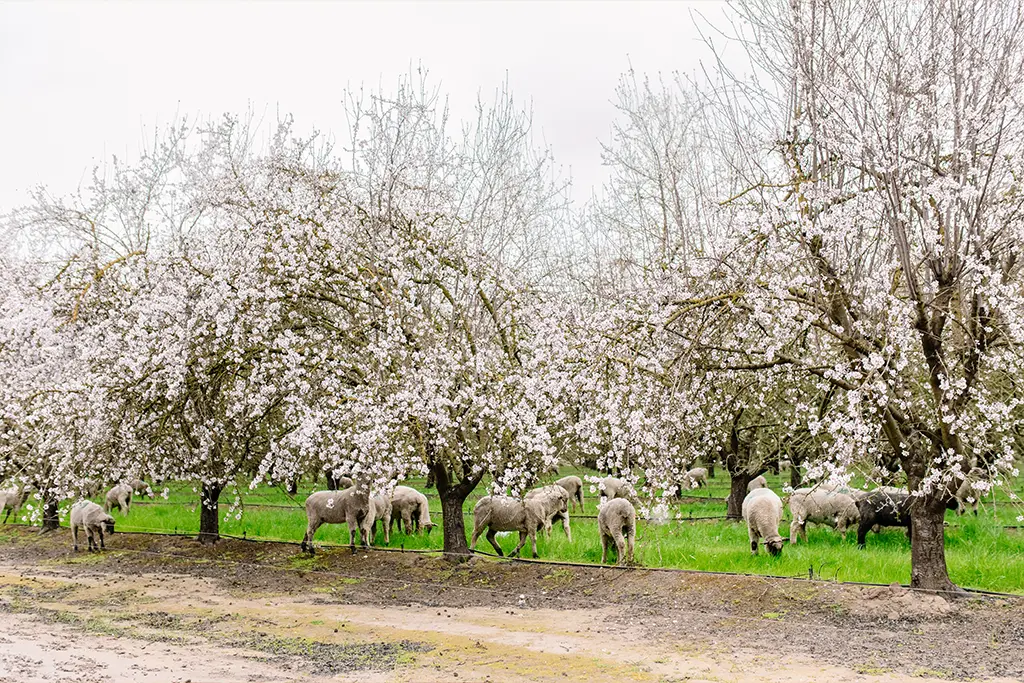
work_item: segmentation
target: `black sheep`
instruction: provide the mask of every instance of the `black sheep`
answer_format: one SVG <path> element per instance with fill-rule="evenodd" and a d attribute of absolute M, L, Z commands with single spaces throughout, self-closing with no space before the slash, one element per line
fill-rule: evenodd
<path fill-rule="evenodd" d="M 908 539 L 912 539 L 911 520 L 912 497 L 906 493 L 890 493 L 882 491 L 874 491 L 857 503 L 858 510 L 860 517 L 858 528 L 858 546 L 864 549 L 867 531 L 875 527 L 906 527 Z M 947 509 L 956 509 L 957 501 L 955 497 L 951 497 L 946 504 Z"/>
<path fill-rule="evenodd" d="M 911 495 L 904 493 L 890 493 L 875 491 L 857 503 L 858 511 L 860 516 L 857 539 L 859 548 L 865 547 L 866 536 L 868 531 L 874 526 L 885 527 L 903 527 L 907 529 L 908 540 L 911 536 Z"/>

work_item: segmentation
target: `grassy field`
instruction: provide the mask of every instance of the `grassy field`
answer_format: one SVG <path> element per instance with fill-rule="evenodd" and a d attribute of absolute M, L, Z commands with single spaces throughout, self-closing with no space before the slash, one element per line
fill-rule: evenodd
<path fill-rule="evenodd" d="M 787 545 L 780 558 L 750 555 L 745 524 L 716 519 L 691 522 L 691 518 L 724 516 L 728 479 L 720 474 L 696 494 L 701 499 L 689 499 L 673 507 L 677 519 L 664 524 L 640 523 L 637 535 L 636 560 L 644 566 L 784 576 L 814 576 L 831 580 L 885 583 L 910 581 L 909 543 L 903 530 L 893 529 L 869 535 L 866 550 L 857 550 L 855 529 L 844 539 L 829 528 L 808 525 L 809 544 Z M 1001 525 L 1019 525 L 1020 503 L 1013 503 L 1005 492 L 998 492 L 993 506 L 989 499 L 978 517 L 947 512 L 947 559 L 953 580 L 964 587 L 1024 594 L 1024 529 L 1008 529 Z M 237 496 L 228 490 L 221 497 L 221 533 L 258 539 L 300 541 L 307 525 L 302 504 L 309 492 L 322 488 L 307 482 L 293 498 L 280 488 L 264 487 L 241 495 L 239 507 L 230 509 Z M 128 517 L 115 512 L 118 530 L 196 533 L 199 527 L 198 495 L 189 484 L 170 484 L 168 498 L 137 498 Z M 542 559 L 599 563 L 601 552 L 596 520 L 585 515 L 596 515 L 597 498 L 587 489 L 584 514 L 572 518 L 573 541 L 569 543 L 558 525 L 549 539 L 538 537 L 538 553 Z M 443 540 L 439 527 L 429 536 L 407 536 L 395 531 L 389 546 L 410 549 L 440 549 Z M 316 533 L 317 544 L 347 544 L 348 534 L 345 525 L 326 525 Z M 440 506 L 434 491 L 425 489 L 421 480 L 408 483 L 429 495 L 434 522 L 440 524 Z M 472 530 L 471 507 L 486 490 L 482 484 L 465 504 L 467 532 Z M 515 548 L 517 534 L 498 538 L 506 553 Z M 769 476 L 769 485 L 779 493 L 789 476 Z M 375 545 L 385 545 L 382 531 L 378 528 Z M 788 537 L 788 511 L 780 533 Z M 477 549 L 493 552 L 484 538 Z"/>

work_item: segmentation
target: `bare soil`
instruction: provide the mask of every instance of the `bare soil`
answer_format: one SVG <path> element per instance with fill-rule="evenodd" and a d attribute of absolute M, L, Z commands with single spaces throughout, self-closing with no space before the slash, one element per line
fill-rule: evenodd
<path fill-rule="evenodd" d="M 1024 675 L 1024 600 L 981 597 L 953 601 L 900 588 L 851 586 L 830 583 L 646 570 L 566 566 L 476 559 L 456 566 L 434 556 L 398 552 L 331 550 L 308 559 L 294 545 L 224 541 L 208 548 L 186 538 L 115 534 L 105 554 L 71 553 L 67 530 L 41 536 L 24 526 L 0 529 L 0 682 L 75 681 L 245 682 L 254 681 L 797 681 L 1021 680 Z"/>

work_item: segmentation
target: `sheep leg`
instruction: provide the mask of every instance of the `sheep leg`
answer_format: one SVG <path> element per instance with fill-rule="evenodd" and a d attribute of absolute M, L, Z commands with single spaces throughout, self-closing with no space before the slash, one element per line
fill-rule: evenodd
<path fill-rule="evenodd" d="M 5 515 L 3 523 L 5 524 L 7 523 L 10 516 L 13 511 L 13 507 L 6 509 L 6 515 Z"/>
<path fill-rule="evenodd" d="M 563 529 L 568 541 L 571 542 L 572 540 L 571 531 L 568 514 L 561 515 L 563 525 Z"/>
<path fill-rule="evenodd" d="M 865 524 L 862 520 L 858 525 L 857 539 L 858 547 L 862 549 L 866 547 L 866 535 L 871 526 L 870 524 Z"/>
<path fill-rule="evenodd" d="M 313 538 L 315 533 L 322 523 L 319 519 L 311 519 L 308 523 L 307 530 L 302 542 L 301 547 L 302 551 L 308 551 L 310 555 L 314 554 Z"/>
<path fill-rule="evenodd" d="M 609 536 L 602 531 L 601 536 L 602 551 L 601 562 L 602 565 L 606 563 L 607 557 L 607 552 L 609 544 Z"/>
<path fill-rule="evenodd" d="M 520 540 L 517 546 L 510 555 L 510 557 L 518 557 L 522 548 L 523 548 L 525 544 L 527 539 L 530 535 L 527 531 L 519 530 Z M 534 545 L 534 557 L 536 557 L 536 553 L 535 544 Z"/>
<path fill-rule="evenodd" d="M 86 525 L 85 529 L 87 537 L 88 547 L 88 551 L 92 552 L 97 549 L 95 541 L 94 534 L 93 530 L 87 525 Z"/>
<path fill-rule="evenodd" d="M 621 566 L 625 563 L 626 555 L 626 547 L 625 539 L 621 531 L 617 531 L 615 535 L 615 542 L 617 553 L 617 566 Z"/>
<path fill-rule="evenodd" d="M 752 555 L 758 555 L 758 544 L 759 536 L 756 531 L 752 528 L 748 527 L 748 535 L 750 542 Z"/>
<path fill-rule="evenodd" d="M 790 543 L 795 545 L 798 541 L 800 525 L 798 518 L 794 517 L 791 523 L 789 535 L 790 535 Z"/>
<path fill-rule="evenodd" d="M 414 518 L 411 510 L 403 510 L 401 514 L 402 516 L 402 523 L 404 527 L 406 535 L 415 534 L 419 532 L 419 519 Z"/>
<path fill-rule="evenodd" d="M 496 536 L 495 538 L 496 531 L 493 529 L 489 529 L 486 536 L 487 539 L 494 549 L 499 556 L 504 556 L 503 551 L 500 546 L 496 541 Z"/>
<path fill-rule="evenodd" d="M 71 530 L 73 541 L 73 549 L 76 553 L 79 549 L 78 544 L 78 528 L 76 525 L 72 525 Z"/>
<path fill-rule="evenodd" d="M 97 531 L 99 538 L 100 549 L 105 550 L 105 539 L 103 527 L 101 524 L 97 529 Z"/>
<path fill-rule="evenodd" d="M 634 558 L 635 534 L 635 527 L 631 527 L 628 531 L 627 536 L 627 564 L 633 564 Z"/>

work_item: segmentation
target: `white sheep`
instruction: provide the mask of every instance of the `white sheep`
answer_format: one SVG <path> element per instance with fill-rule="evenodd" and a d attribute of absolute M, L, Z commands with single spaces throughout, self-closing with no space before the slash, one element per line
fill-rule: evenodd
<path fill-rule="evenodd" d="M 139 479 L 135 479 L 128 485 L 130 485 L 134 494 L 139 495 L 148 495 L 152 498 L 154 494 L 150 488 L 149 484 L 143 480 Z"/>
<path fill-rule="evenodd" d="M 633 560 L 636 526 L 636 513 L 633 504 L 624 498 L 618 498 L 604 503 L 600 506 L 598 514 L 598 523 L 602 546 L 601 564 L 606 562 L 608 549 L 614 542 L 617 552 L 617 564 L 621 566 L 627 563 L 632 564 Z"/>
<path fill-rule="evenodd" d="M 115 508 L 119 509 L 125 516 L 129 515 L 132 495 L 132 486 L 125 484 L 117 484 L 106 493 L 104 509 L 108 514 Z"/>
<path fill-rule="evenodd" d="M 394 489 L 392 495 L 392 522 L 397 522 L 400 531 L 404 528 L 404 534 L 416 533 L 421 529 L 425 529 L 428 535 L 431 529 L 435 526 L 431 520 L 429 512 L 429 501 L 424 494 L 411 487 L 398 485 Z"/>
<path fill-rule="evenodd" d="M 519 531 L 520 541 L 510 556 L 518 556 L 528 537 L 531 541 L 533 557 L 538 557 L 536 545 L 536 531 L 544 525 L 546 511 L 542 498 L 523 500 L 506 496 L 485 496 L 478 501 L 473 510 L 474 520 L 474 529 L 469 551 L 473 551 L 480 536 L 487 529 L 486 537 L 499 556 L 504 554 L 494 537 L 497 531 Z"/>
<path fill-rule="evenodd" d="M 3 522 L 5 525 L 12 513 L 17 518 L 17 514 L 20 508 L 24 503 L 28 496 L 28 490 L 23 485 L 18 487 L 0 490 L 0 512 L 6 512 Z"/>
<path fill-rule="evenodd" d="M 742 505 L 742 515 L 747 524 L 752 554 L 756 555 L 758 551 L 759 540 L 762 539 L 770 555 L 777 556 L 782 552 L 783 540 L 777 531 L 782 520 L 783 508 L 781 498 L 770 489 L 766 488 L 760 488 L 752 491 L 744 498 Z"/>
<path fill-rule="evenodd" d="M 89 552 L 105 549 L 104 532 L 110 534 L 114 533 L 115 520 L 96 503 L 86 500 L 80 500 L 71 507 L 69 523 L 73 542 L 73 549 L 76 553 L 79 549 L 78 542 L 78 533 L 80 528 L 85 530 Z"/>
<path fill-rule="evenodd" d="M 574 512 L 578 503 L 581 512 L 583 509 L 583 482 L 581 478 L 574 475 L 569 475 L 558 480 L 554 483 L 567 491 L 569 495 L 569 499 L 572 504 Z"/>
<path fill-rule="evenodd" d="M 89 478 L 83 480 L 80 489 L 81 495 L 86 498 L 94 498 L 100 493 L 102 485 L 99 481 Z"/>
<path fill-rule="evenodd" d="M 966 512 L 968 507 L 971 507 L 974 515 L 978 515 L 978 507 L 980 498 L 983 494 L 972 486 L 976 483 L 983 480 L 986 473 L 984 469 L 977 467 L 973 467 L 967 474 L 957 489 L 955 495 L 957 506 L 957 514 L 962 515 Z"/>
<path fill-rule="evenodd" d="M 384 493 L 378 493 L 371 496 L 370 501 L 374 519 L 371 525 L 371 539 L 375 538 L 376 530 L 376 521 L 381 521 L 383 528 L 385 545 L 390 544 L 390 532 L 392 517 L 392 504 L 391 497 Z"/>
<path fill-rule="evenodd" d="M 766 479 L 763 475 L 759 475 L 748 483 L 747 488 L 748 493 L 754 490 L 764 488 L 768 488 Z"/>
<path fill-rule="evenodd" d="M 306 499 L 305 506 L 308 524 L 301 546 L 302 550 L 314 554 L 313 537 L 318 528 L 324 524 L 348 524 L 351 551 L 355 553 L 355 540 L 357 533 L 363 548 L 372 544 L 372 526 L 375 519 L 371 507 L 370 497 L 367 489 L 354 486 L 341 491 L 322 491 L 313 493 Z"/>
<path fill-rule="evenodd" d="M 789 507 L 792 518 L 790 529 L 790 542 L 796 544 L 800 536 L 807 542 L 806 523 L 811 522 L 832 526 L 845 537 L 847 530 L 859 522 L 859 515 L 855 497 L 844 493 L 810 488 L 801 488 L 793 491 L 789 500 Z"/>
<path fill-rule="evenodd" d="M 618 498 L 628 498 L 631 489 L 628 483 L 621 479 L 609 476 L 601 480 L 598 484 L 598 492 L 600 496 L 610 500 Z"/>
<path fill-rule="evenodd" d="M 525 499 L 540 499 L 545 510 L 544 526 L 545 536 L 550 537 L 551 532 L 554 521 L 561 520 L 564 531 L 568 540 L 572 540 L 568 510 L 569 491 L 559 485 L 551 485 L 532 490 L 526 494 Z"/>
<path fill-rule="evenodd" d="M 680 496 L 684 491 L 698 489 L 707 485 L 708 472 L 706 468 L 702 467 L 697 467 L 689 470 L 683 475 L 680 481 Z"/>

